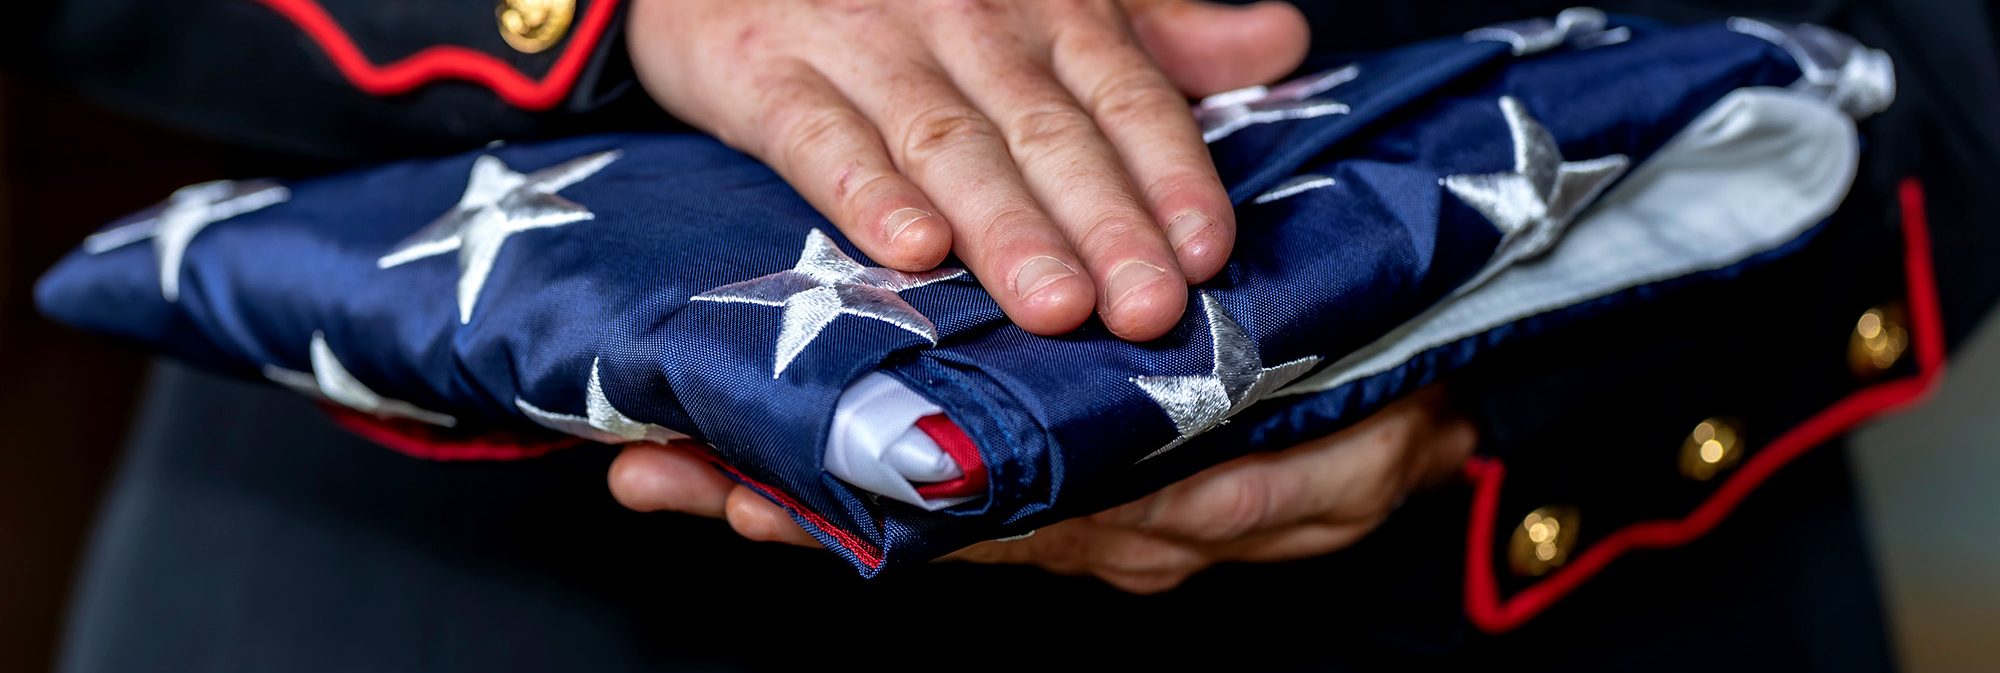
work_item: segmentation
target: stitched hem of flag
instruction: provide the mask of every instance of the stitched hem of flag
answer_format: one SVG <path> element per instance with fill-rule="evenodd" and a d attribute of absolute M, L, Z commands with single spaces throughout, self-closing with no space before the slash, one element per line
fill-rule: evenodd
<path fill-rule="evenodd" d="M 838 527 L 816 512 L 782 491 L 757 481 L 711 453 L 703 451 L 702 456 L 735 480 L 783 508 L 824 546 L 866 568 L 872 573 L 880 569 L 885 560 L 880 549 L 849 532 Z"/>

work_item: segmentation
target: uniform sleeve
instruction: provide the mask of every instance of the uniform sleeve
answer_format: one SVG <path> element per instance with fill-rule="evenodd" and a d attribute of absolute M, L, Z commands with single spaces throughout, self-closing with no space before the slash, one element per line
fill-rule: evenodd
<path fill-rule="evenodd" d="M 190 0 L 166 3 L 141 0 L 73 0 L 42 10 L 44 27 L 16 59 L 32 74 L 49 78 L 132 114 L 238 144 L 337 161 L 355 161 L 462 150 L 495 140 L 544 137 L 587 126 L 595 130 L 661 124 L 669 121 L 636 86 L 621 40 L 624 0 L 501 0 L 497 3 L 454 0 Z"/>
<path fill-rule="evenodd" d="M 1946 376 L 1949 348 L 1979 323 L 1996 300 L 1992 211 L 2000 204 L 1988 186 L 2000 178 L 1993 149 L 2000 127 L 1986 114 L 2000 90 L 1993 37 L 1977 2 L 1935 0 L 1919 11 L 1891 10 L 1884 3 L 1856 2 L 1845 30 L 1893 54 L 1902 86 L 1896 105 L 1861 128 L 1869 147 L 1849 201 L 1796 254 L 1712 291 L 1670 296 L 1547 341 L 1528 344 L 1462 373 L 1454 391 L 1483 427 L 1481 453 L 1466 470 L 1473 487 L 1464 551 L 1464 605 L 1471 622 L 1489 632 L 1511 631 L 1577 591 L 1606 569 L 1649 550 L 1697 543 L 1742 508 L 1775 507 L 1760 490 L 1808 452 L 1833 450 L 1847 432 L 1871 420 L 1922 402 Z M 1950 33 L 1953 39 L 1900 39 Z"/>

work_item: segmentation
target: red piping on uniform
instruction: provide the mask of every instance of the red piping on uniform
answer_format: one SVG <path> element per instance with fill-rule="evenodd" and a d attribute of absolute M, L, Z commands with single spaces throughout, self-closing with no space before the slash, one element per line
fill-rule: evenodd
<path fill-rule="evenodd" d="M 1544 610 L 1625 553 L 1635 549 L 1672 547 L 1685 544 L 1711 531 L 1754 490 L 1786 464 L 1816 446 L 1845 433 L 1864 421 L 1916 404 L 1931 395 L 1942 382 L 1945 369 L 1945 346 L 1922 184 L 1913 178 L 1902 182 L 1898 193 L 1902 208 L 1907 290 L 1918 375 L 1856 391 L 1779 436 L 1726 480 L 1710 497 L 1684 518 L 1634 523 L 1600 540 L 1547 578 L 1504 600 L 1499 596 L 1492 553 L 1500 491 L 1505 472 L 1502 462 L 1492 458 L 1473 458 L 1464 469 L 1474 488 L 1467 539 L 1465 587 L 1466 610 L 1472 623 L 1491 634 L 1514 629 Z"/>
<path fill-rule="evenodd" d="M 916 489 L 918 494 L 927 500 L 974 496 L 984 493 L 987 487 L 987 469 L 975 443 L 949 417 L 942 414 L 934 414 L 920 418 L 915 426 L 930 437 L 960 469 L 961 476 L 952 480 L 919 485 Z"/>
<path fill-rule="evenodd" d="M 457 79 L 484 85 L 510 104 L 529 110 L 546 110 L 558 104 L 568 93 L 612 19 L 619 0 L 597 0 L 585 11 L 567 45 L 541 81 L 536 81 L 493 56 L 463 47 L 447 45 L 429 47 L 399 61 L 379 66 L 370 61 L 342 27 L 314 0 L 256 0 L 293 22 L 322 49 L 342 75 L 360 90 L 376 96 L 397 95 L 441 79 Z"/>

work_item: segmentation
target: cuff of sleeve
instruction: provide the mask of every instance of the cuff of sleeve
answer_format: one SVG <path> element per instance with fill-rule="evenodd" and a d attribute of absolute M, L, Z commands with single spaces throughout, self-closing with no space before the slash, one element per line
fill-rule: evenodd
<path fill-rule="evenodd" d="M 1630 522 L 1565 552 L 1568 560 L 1534 581 L 1504 596 L 1495 560 L 1509 557 L 1512 541 L 1497 534 L 1513 525 L 1502 525 L 1503 485 L 1507 475 L 1506 463 L 1496 456 L 1475 457 L 1465 469 L 1473 488 L 1465 551 L 1464 596 L 1466 615 L 1475 626 L 1489 633 L 1511 631 L 1537 616 L 1629 551 L 1680 546 L 1701 538 L 1721 524 L 1739 505 L 1780 470 L 1809 451 L 1870 420 L 1918 404 L 1934 392 L 1945 374 L 1945 343 L 1921 183 L 1909 179 L 1899 187 L 1910 340 L 1916 360 L 1916 374 L 1875 384 L 1847 395 L 1773 435 L 1683 515 Z M 1551 537 L 1568 525 L 1558 513 L 1547 516 L 1556 523 L 1538 532 Z M 1539 510 L 1520 524 L 1524 533 L 1532 538 L 1538 531 L 1530 530 L 1544 513 Z"/>

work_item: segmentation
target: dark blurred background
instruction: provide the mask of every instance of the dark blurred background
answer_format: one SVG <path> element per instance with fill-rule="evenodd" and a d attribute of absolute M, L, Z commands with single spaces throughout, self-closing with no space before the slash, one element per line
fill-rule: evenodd
<path fill-rule="evenodd" d="M 148 128 L 13 78 L 0 77 L 0 247 L 0 428 L 0 564 L 0 671 L 47 670 L 62 607 L 95 503 L 103 491 L 125 433 L 145 360 L 135 352 L 63 329 L 38 317 L 31 302 L 32 285 L 40 273 L 95 226 L 188 180 L 216 174 L 222 169 L 214 152 L 198 142 Z"/>
<path fill-rule="evenodd" d="M 32 305 L 32 288 L 37 277 L 92 230 L 115 217 L 150 204 L 177 187 L 253 167 L 257 159 L 232 155 L 210 144 L 128 119 L 26 80 L 0 74 L 0 268 L 0 429 L 0 555 L 0 672 L 48 670 L 66 596 L 96 504 L 111 477 L 147 360 L 135 351 L 63 328 L 41 318 Z"/>
<path fill-rule="evenodd" d="M 147 360 L 132 350 L 54 325 L 34 313 L 31 286 L 40 273 L 102 223 L 157 201 L 179 186 L 222 177 L 248 177 L 299 166 L 230 150 L 118 115 L 33 82 L 0 75 L 0 333 L 0 495 L 0 671 L 47 671 L 61 630 L 64 605 L 97 503 L 111 479 Z M 1944 395 L 1923 409 L 1862 431 L 1853 456 L 1870 512 L 1870 524 L 1902 660 L 1910 671 L 1994 670 L 2000 663 L 2000 488 L 2000 330 L 1991 325 L 1954 360 Z"/>

